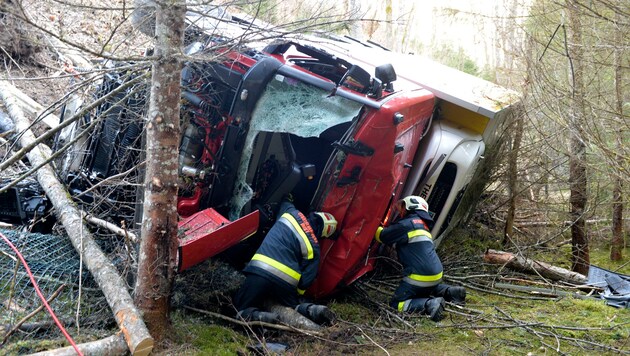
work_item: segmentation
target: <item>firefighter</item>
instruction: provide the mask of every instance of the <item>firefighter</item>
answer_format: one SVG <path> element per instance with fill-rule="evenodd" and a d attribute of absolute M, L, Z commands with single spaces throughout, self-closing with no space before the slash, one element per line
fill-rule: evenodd
<path fill-rule="evenodd" d="M 253 257 L 244 270 L 246 279 L 234 298 L 234 303 L 240 317 L 246 320 L 273 322 L 278 320 L 278 314 L 261 310 L 266 300 L 272 299 L 281 304 L 295 309 L 301 314 L 319 324 L 331 324 L 335 315 L 326 306 L 309 303 L 300 303 L 300 297 L 309 286 L 314 282 L 318 268 L 320 253 L 318 238 L 328 238 L 336 231 L 337 221 L 331 214 L 323 212 L 312 212 L 306 217 L 289 202 L 283 202 L 280 207 L 277 219 Z"/>
<path fill-rule="evenodd" d="M 404 277 L 394 294 L 389 305 L 402 312 L 416 312 L 430 316 L 431 320 L 436 321 L 442 320 L 445 301 L 461 304 L 465 304 L 466 290 L 462 287 L 442 284 L 443 266 L 436 252 L 430 231 L 433 225 L 433 220 L 428 212 L 428 204 L 423 198 L 416 196 L 407 196 L 399 201 L 396 206 L 398 216 L 396 221 L 387 227 L 379 227 L 375 235 L 377 241 L 387 245 L 392 245 L 396 247 L 398 258 L 403 267 Z"/>

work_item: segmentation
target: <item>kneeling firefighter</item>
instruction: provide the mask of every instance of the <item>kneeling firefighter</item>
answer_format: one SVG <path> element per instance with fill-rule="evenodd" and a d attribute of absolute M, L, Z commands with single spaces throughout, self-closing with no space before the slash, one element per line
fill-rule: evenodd
<path fill-rule="evenodd" d="M 396 206 L 398 217 L 396 221 L 387 227 L 379 227 L 375 235 L 376 240 L 387 245 L 395 245 L 399 260 L 403 267 L 404 277 L 389 303 L 395 309 L 405 312 L 417 312 L 428 315 L 434 321 L 442 320 L 445 301 L 461 304 L 465 304 L 466 290 L 462 287 L 449 285 L 441 283 L 443 274 L 443 266 L 436 252 L 430 231 L 433 225 L 433 220 L 428 211 L 428 204 L 423 198 L 416 196 L 407 196 L 399 201 Z"/>
<path fill-rule="evenodd" d="M 312 212 L 307 217 L 288 202 L 283 202 L 280 207 L 277 220 L 269 231 L 255 254 L 244 270 L 246 279 L 234 298 L 234 303 L 239 316 L 247 320 L 274 322 L 278 320 L 278 314 L 260 310 L 267 299 L 273 299 L 280 304 L 293 308 L 306 317 L 319 324 L 331 324 L 336 316 L 326 306 L 309 303 L 300 303 L 300 297 L 309 286 L 314 282 L 318 269 L 320 254 L 318 239 L 330 237 L 336 231 L 337 221 L 331 214 L 323 212 Z"/>

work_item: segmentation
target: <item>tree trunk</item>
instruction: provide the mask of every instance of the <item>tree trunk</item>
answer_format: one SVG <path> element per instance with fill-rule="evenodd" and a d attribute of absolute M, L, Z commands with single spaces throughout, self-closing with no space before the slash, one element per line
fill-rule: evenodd
<path fill-rule="evenodd" d="M 392 0 L 385 0 L 385 18 L 386 40 L 385 38 L 386 43 L 386 47 L 394 52 L 394 41 L 393 18 L 393 7 Z"/>
<path fill-rule="evenodd" d="M 612 235 L 610 259 L 614 261 L 623 260 L 622 251 L 624 247 L 623 224 L 623 215 L 622 174 L 619 169 L 615 169 L 613 193 L 612 212 Z M 623 152 L 623 144 L 622 140 L 623 134 L 623 111 L 622 76 L 622 54 L 623 52 L 621 48 L 615 48 L 615 95 L 617 120 L 619 123 L 617 141 L 617 153 L 616 157 L 619 167 L 624 167 L 624 157 L 618 152 Z M 621 46 L 624 42 L 621 29 L 617 29 L 615 32 L 616 45 Z M 618 25 L 621 20 L 621 14 L 617 12 L 616 17 Z"/>
<path fill-rule="evenodd" d="M 579 10 L 579 5 L 572 0 L 567 0 L 569 19 L 569 43 L 567 49 L 572 71 L 569 79 L 573 82 L 572 103 L 572 109 L 570 113 L 569 128 L 571 135 L 571 145 L 569 157 L 570 203 L 570 216 L 573 223 L 571 227 L 572 245 L 572 271 L 587 275 L 590 264 L 589 257 L 589 245 L 585 225 L 585 211 L 587 200 L 586 153 L 586 145 L 584 141 L 583 124 L 585 117 L 585 105 L 583 76 L 584 72 L 583 66 L 582 27 Z"/>
<path fill-rule="evenodd" d="M 503 246 L 507 246 L 513 234 L 513 230 L 515 217 L 517 192 L 518 164 L 517 166 L 519 152 L 523 133 L 523 118 L 519 116 L 515 121 L 515 124 L 513 128 L 513 138 L 511 150 L 509 155 L 508 168 L 508 183 L 509 203 L 504 232 Z"/>
<path fill-rule="evenodd" d="M 169 307 L 170 295 L 177 264 L 177 213 L 178 151 L 180 132 L 179 114 L 181 91 L 180 85 L 181 75 L 181 63 L 178 57 L 183 43 L 184 17 L 186 8 L 177 0 L 156 3 L 156 39 L 155 55 L 159 58 L 153 63 L 152 74 L 152 82 L 147 126 L 147 155 L 142 232 L 139 259 L 138 276 L 135 289 L 135 300 L 143 315 L 152 336 L 160 341 L 165 337 L 169 327 Z"/>

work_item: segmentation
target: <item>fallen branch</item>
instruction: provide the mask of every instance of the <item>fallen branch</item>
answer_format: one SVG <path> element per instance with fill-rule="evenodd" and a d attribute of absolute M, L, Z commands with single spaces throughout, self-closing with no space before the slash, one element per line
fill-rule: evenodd
<path fill-rule="evenodd" d="M 584 284 L 587 280 L 586 276 L 569 270 L 542 262 L 533 260 L 507 252 L 488 249 L 483 257 L 484 261 L 489 263 L 503 265 L 509 268 L 520 271 L 533 274 L 538 274 L 543 277 L 553 280 L 562 280 L 577 284 Z"/>
<path fill-rule="evenodd" d="M 67 64 L 70 64 L 83 70 L 91 70 L 92 66 L 91 62 L 86 58 L 85 58 L 79 50 L 68 45 L 69 44 L 64 43 L 55 37 L 51 36 L 46 36 L 46 38 L 49 42 L 52 48 L 56 53 L 61 61 Z"/>
<path fill-rule="evenodd" d="M 264 307 L 270 312 L 278 314 L 280 322 L 297 329 L 313 331 L 317 331 L 321 330 L 321 326 L 320 326 L 304 316 L 293 309 L 288 307 L 277 304 L 269 304 Z"/>
<path fill-rule="evenodd" d="M 314 336 L 321 337 L 323 334 L 317 331 L 304 330 L 288 326 L 276 324 L 269 323 L 260 321 L 253 321 L 247 322 L 236 319 L 217 313 L 212 312 L 205 310 L 199 309 L 189 306 L 182 306 L 186 309 L 193 311 L 226 321 L 235 324 L 247 327 L 260 326 L 278 330 L 301 333 L 310 336 Z"/>
<path fill-rule="evenodd" d="M 1 344 L 5 344 L 9 337 L 18 330 L 20 329 L 23 324 L 42 310 L 43 310 L 45 306 L 42 302 L 38 307 L 15 324 L 5 335 L 3 339 Z M 65 286 L 63 284 L 46 300 L 49 304 L 58 296 Z M 75 349 L 71 346 L 71 348 L 74 353 Z"/>
<path fill-rule="evenodd" d="M 11 85 L 6 87 L 10 95 L 17 99 L 16 102 L 19 107 L 29 115 L 33 117 L 38 117 L 43 114 L 42 120 L 49 128 L 54 128 L 59 125 L 60 119 L 56 115 L 52 114 L 44 114 L 45 108 L 20 90 Z"/>
<path fill-rule="evenodd" d="M 496 283 L 494 286 L 498 288 L 514 290 L 527 293 L 539 295 L 548 295 L 554 297 L 566 297 L 570 296 L 579 299 L 598 299 L 598 298 L 590 296 L 583 295 L 576 292 L 569 292 L 546 288 L 531 287 L 525 286 L 516 285 L 504 283 Z"/>
<path fill-rule="evenodd" d="M 128 347 L 132 354 L 146 355 L 153 349 L 153 340 L 146 327 L 127 290 L 126 284 L 117 272 L 115 268 L 100 249 L 94 240 L 93 236 L 82 222 L 81 214 L 72 200 L 68 192 L 57 178 L 55 173 L 50 165 L 45 165 L 37 171 L 37 178 L 40 184 L 53 204 L 55 213 L 65 229 L 75 249 L 82 255 L 86 265 L 104 294 L 126 341 Z M 16 127 L 16 131 L 22 133 L 19 142 L 22 147 L 27 146 L 35 140 L 35 135 L 29 130 L 30 124 L 16 103 L 14 98 L 6 91 L 0 91 L 0 97 L 3 101 Z M 51 154 L 51 149 L 41 143 L 26 154 L 32 165 L 41 165 Z"/>
<path fill-rule="evenodd" d="M 119 355 L 127 353 L 127 345 L 121 331 L 114 335 L 95 341 L 76 345 L 84 355 L 97 356 Z M 65 347 L 53 350 L 31 354 L 31 356 L 73 356 L 77 354 L 72 347 Z"/>
<path fill-rule="evenodd" d="M 36 333 L 40 331 L 46 331 L 54 327 L 58 327 L 52 318 L 47 320 L 27 323 L 24 323 L 19 326 L 18 330 L 22 332 L 31 333 Z M 15 326 L 12 324 L 6 324 L 4 325 L 0 325 L 0 333 L 4 333 L 6 330 L 10 330 Z M 63 318 L 58 320 L 65 326 L 70 326 L 75 322 L 71 319 Z"/>
<path fill-rule="evenodd" d="M 82 217 L 88 222 L 93 224 L 107 229 L 118 235 L 123 237 L 128 238 L 134 243 L 138 243 L 139 241 L 138 237 L 133 233 L 119 227 L 114 224 L 101 219 L 94 216 L 83 211 L 81 211 Z"/>
<path fill-rule="evenodd" d="M 460 284 L 464 287 L 468 289 L 475 290 L 484 293 L 486 293 L 506 297 L 513 299 L 536 300 L 547 300 L 548 298 L 532 296 L 524 296 L 500 292 L 493 290 L 491 286 L 484 285 L 483 288 L 472 283 L 461 282 Z"/>

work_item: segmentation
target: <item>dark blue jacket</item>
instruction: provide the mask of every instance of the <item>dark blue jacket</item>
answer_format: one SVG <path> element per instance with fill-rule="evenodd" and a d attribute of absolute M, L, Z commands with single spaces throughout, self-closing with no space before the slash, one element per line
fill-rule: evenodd
<path fill-rule="evenodd" d="M 443 269 L 442 264 L 435 250 L 431 235 L 426 224 L 417 212 L 412 211 L 405 217 L 385 228 L 379 227 L 375 236 L 378 241 L 388 245 L 393 245 L 396 247 L 399 261 L 403 266 L 404 281 L 413 285 L 425 287 L 437 285 L 441 282 Z"/>
<path fill-rule="evenodd" d="M 256 253 L 244 270 L 245 272 L 259 275 L 280 283 L 284 283 L 296 288 L 301 295 L 314 281 L 317 273 L 320 256 L 320 251 L 317 237 L 306 217 L 294 207 L 292 203 L 283 202 L 280 207 L 277 220 L 267 234 Z"/>

